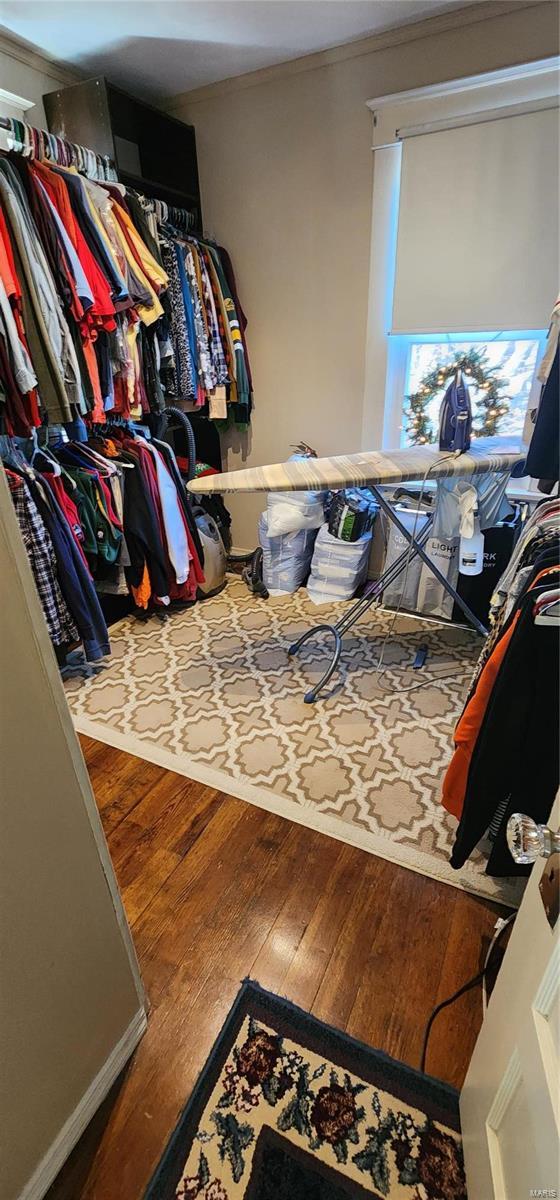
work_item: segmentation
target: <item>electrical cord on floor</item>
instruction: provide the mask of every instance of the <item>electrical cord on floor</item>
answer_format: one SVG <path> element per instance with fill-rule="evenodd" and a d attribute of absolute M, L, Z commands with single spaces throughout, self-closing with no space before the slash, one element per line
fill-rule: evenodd
<path fill-rule="evenodd" d="M 482 970 L 469 980 L 451 996 L 442 1002 L 432 1011 L 425 1030 L 420 1066 L 421 1073 L 426 1073 L 426 1060 L 429 1040 L 434 1021 L 441 1011 L 450 1006 L 464 994 L 481 983 L 482 987 L 482 997 L 483 1015 L 485 1015 L 487 1003 L 486 982 L 486 977 L 490 966 L 493 953 L 498 944 L 505 929 L 515 918 L 518 913 L 514 912 L 507 918 L 498 918 L 495 925 L 495 931 L 486 955 Z"/>
<path fill-rule="evenodd" d="M 423 687 L 436 684 L 447 679 L 452 679 L 456 681 L 468 677 L 472 674 L 472 669 L 458 673 L 455 671 L 448 671 L 444 674 L 432 674 L 426 679 L 414 684 L 407 688 L 399 687 L 398 695 L 406 694 Z"/>

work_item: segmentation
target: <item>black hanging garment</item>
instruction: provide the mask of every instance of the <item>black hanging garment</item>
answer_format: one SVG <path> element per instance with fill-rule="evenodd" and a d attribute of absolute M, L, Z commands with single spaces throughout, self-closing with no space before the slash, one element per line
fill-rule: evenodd
<path fill-rule="evenodd" d="M 505 809 L 486 869 L 486 874 L 498 876 L 527 875 L 530 868 L 513 862 L 506 843 L 506 827 L 510 814 L 522 811 L 541 824 L 548 819 L 558 785 L 558 756 L 556 750 L 559 720 L 558 680 L 559 662 L 559 627 L 534 625 L 533 607 L 539 587 L 524 594 L 519 605 L 521 612 L 509 646 L 498 673 L 471 759 L 463 810 L 450 863 L 458 870 L 487 831 L 497 809 L 505 802 Z"/>
<path fill-rule="evenodd" d="M 526 463 L 526 474 L 543 482 L 542 490 L 551 491 L 554 483 L 560 481 L 560 370 L 559 347 L 557 347 L 552 367 L 543 389 L 536 422 L 530 445 Z"/>

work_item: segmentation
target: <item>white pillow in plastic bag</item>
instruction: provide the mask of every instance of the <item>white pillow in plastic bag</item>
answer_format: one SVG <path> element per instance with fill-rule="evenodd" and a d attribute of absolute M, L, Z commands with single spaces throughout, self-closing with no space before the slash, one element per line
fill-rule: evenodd
<path fill-rule="evenodd" d="M 328 524 L 324 524 L 317 535 L 311 566 L 311 572 L 307 586 L 308 595 L 315 604 L 320 604 L 335 600 L 346 600 L 352 598 L 359 586 L 366 578 L 372 535 L 371 530 L 355 542 L 348 542 L 335 538 L 329 533 Z"/>
<path fill-rule="evenodd" d="M 267 513 L 263 512 L 259 518 L 258 527 L 259 543 L 263 553 L 263 582 L 270 595 L 292 594 L 304 583 L 309 571 L 317 529 L 303 529 L 271 538 L 268 534 L 268 522 Z"/>
<path fill-rule="evenodd" d="M 325 517 L 322 493 L 308 492 L 285 492 L 275 493 L 271 492 L 268 496 L 267 504 L 268 526 L 268 537 L 274 537 L 306 529 L 317 529 L 323 524 Z"/>
<path fill-rule="evenodd" d="M 295 491 L 291 492 L 270 492 L 267 499 L 268 527 L 268 537 L 274 537 L 304 529 L 318 529 L 325 521 L 324 504 L 326 493 L 319 491 Z M 288 461 L 298 461 L 306 457 L 297 451 L 289 457 Z"/>

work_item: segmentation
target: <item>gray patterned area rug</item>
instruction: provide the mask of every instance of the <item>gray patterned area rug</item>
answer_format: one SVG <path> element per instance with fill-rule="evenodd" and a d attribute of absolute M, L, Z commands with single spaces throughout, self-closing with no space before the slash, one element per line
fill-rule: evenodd
<path fill-rule="evenodd" d="M 399 616 L 384 649 L 383 673 L 375 674 L 380 652 L 393 619 L 390 613 L 369 611 L 345 639 L 341 669 L 326 693 L 313 705 L 304 704 L 303 695 L 324 670 L 326 656 L 319 641 L 305 647 L 297 659 L 288 659 L 287 648 L 311 624 L 341 617 L 344 604 L 313 606 L 303 588 L 293 596 L 262 600 L 251 595 L 240 578 L 231 575 L 223 593 L 161 621 L 155 617 L 142 624 L 130 616 L 111 629 L 112 657 L 98 674 L 66 680 L 66 695 L 78 731 L 419 872 L 478 894 L 515 905 L 519 899 L 518 883 L 491 879 L 484 874 L 485 854 L 478 851 L 459 873 L 448 864 L 456 823 L 439 804 L 441 780 L 450 758 L 453 731 L 481 643 L 473 632 Z M 428 645 L 428 662 L 420 671 L 411 669 L 417 647 Z"/>

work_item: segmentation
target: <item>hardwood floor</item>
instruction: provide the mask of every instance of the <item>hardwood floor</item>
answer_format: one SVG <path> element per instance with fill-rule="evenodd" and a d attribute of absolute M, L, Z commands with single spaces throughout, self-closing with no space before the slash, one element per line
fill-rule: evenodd
<path fill-rule="evenodd" d="M 494 928 L 498 907 L 334 840 L 87 738 L 80 738 L 132 930 L 151 1009 L 148 1030 L 135 1055 L 48 1194 L 50 1200 L 139 1200 L 244 977 L 250 976 L 332 1024 L 414 1066 L 418 1067 L 425 1024 L 432 1009 L 478 970 Z M 459 1087 L 463 1080 L 482 1017 L 479 989 L 467 994 L 436 1020 L 428 1054 L 428 1072 Z"/>

